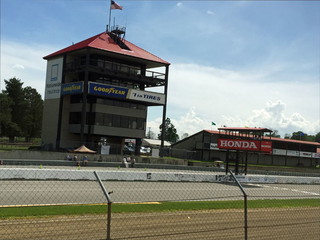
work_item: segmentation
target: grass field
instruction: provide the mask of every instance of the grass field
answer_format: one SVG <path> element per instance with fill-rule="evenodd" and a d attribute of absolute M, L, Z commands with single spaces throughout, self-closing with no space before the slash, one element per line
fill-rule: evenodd
<path fill-rule="evenodd" d="M 211 201 L 173 202 L 139 203 L 112 203 L 112 212 L 115 213 L 163 212 L 203 210 L 224 209 L 241 209 L 245 206 L 242 200 L 238 200 L 234 201 Z M 4 207 L 0 207 L 0 219 L 26 217 L 41 217 L 63 215 L 72 215 L 95 214 L 105 214 L 107 211 L 107 204 L 94 204 L 92 205 L 64 205 L 42 206 L 26 206 Z M 310 207 L 320 207 L 320 203 L 319 199 L 279 199 L 277 200 L 252 200 L 248 201 L 248 208 L 252 209 L 255 208 L 287 208 Z"/>
<path fill-rule="evenodd" d="M 33 141 L 27 142 L 26 143 L 24 138 L 17 138 L 16 137 L 15 142 L 9 142 L 9 139 L 4 137 L 1 138 L 0 139 L 0 152 L 3 151 L 23 150 L 28 150 L 30 146 L 34 147 L 42 145 L 41 144 L 41 139 L 39 138 L 35 138 L 31 140 Z"/>

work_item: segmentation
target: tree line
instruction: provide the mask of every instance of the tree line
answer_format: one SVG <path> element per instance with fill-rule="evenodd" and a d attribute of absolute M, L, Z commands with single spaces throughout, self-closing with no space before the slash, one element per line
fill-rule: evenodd
<path fill-rule="evenodd" d="M 40 94 L 37 91 L 37 90 L 29 86 L 23 87 L 23 82 L 15 77 L 8 80 L 4 80 L 5 84 L 5 89 L 0 94 L 0 137 L 9 137 L 9 142 L 14 142 L 16 137 L 24 137 L 26 142 L 28 142 L 33 138 L 37 138 L 41 137 L 41 132 L 43 109 L 43 101 Z"/>
<path fill-rule="evenodd" d="M 41 137 L 41 133 L 43 110 L 43 100 L 37 90 L 29 86 L 23 87 L 23 82 L 19 79 L 14 77 L 8 80 L 4 80 L 5 84 L 5 89 L 0 94 L 0 137 L 8 137 L 10 142 L 14 142 L 16 137 L 24 137 L 27 142 L 33 138 L 37 138 Z M 162 135 L 162 130 L 164 127 L 164 140 L 169 142 L 174 143 L 189 136 L 187 133 L 182 134 L 181 138 L 178 136 L 176 127 L 172 123 L 170 118 L 166 118 L 164 124 L 159 126 L 160 133 L 156 138 L 161 139 Z M 320 132 L 315 135 L 309 135 L 301 131 L 286 134 L 284 138 L 287 139 L 292 139 L 306 141 L 320 142 Z M 157 135 L 149 129 L 146 137 L 150 139 L 155 139 Z M 272 137 L 280 137 L 277 130 L 273 130 Z"/>
<path fill-rule="evenodd" d="M 309 134 L 302 132 L 304 131 L 296 131 L 298 132 L 294 132 L 291 134 L 285 134 L 284 139 L 300 140 L 302 141 L 319 142 L 320 144 L 320 132 L 319 132 L 315 135 L 307 135 Z M 278 130 L 274 130 L 271 136 L 273 137 L 280 138 L 280 135 L 278 134 Z"/>
<path fill-rule="evenodd" d="M 170 143 L 174 143 L 180 140 L 180 138 L 175 127 L 171 122 L 170 118 L 166 118 L 165 122 L 159 126 L 160 134 L 158 134 L 158 139 L 160 140 L 162 136 L 162 130 L 164 127 L 164 140 L 170 142 Z M 302 140 L 300 141 L 320 142 L 320 132 L 315 135 L 309 135 L 301 131 L 296 131 L 298 132 L 294 132 L 291 134 L 285 134 L 285 139 Z M 146 137 L 150 139 L 155 139 L 155 135 L 149 128 L 149 132 L 148 132 Z M 271 136 L 274 137 L 278 138 L 282 137 L 278 134 L 278 130 L 274 130 Z M 181 140 L 189 136 L 186 132 L 181 136 Z"/>

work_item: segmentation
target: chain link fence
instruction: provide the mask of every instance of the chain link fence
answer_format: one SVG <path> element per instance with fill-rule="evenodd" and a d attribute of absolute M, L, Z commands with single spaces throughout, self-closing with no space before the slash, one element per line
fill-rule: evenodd
<path fill-rule="evenodd" d="M 264 184 L 255 183 L 244 185 L 248 196 L 248 239 L 319 239 L 320 235 L 320 185 L 292 184 Z M 261 202 L 260 198 L 266 203 L 261 206 L 257 205 Z"/>
<path fill-rule="evenodd" d="M 93 206 L 96 204 L 104 204 L 108 201 L 104 196 L 98 183 L 94 176 L 93 172 L 54 170 L 36 169 L 21 169 L 7 168 L 5 169 L 0 169 L 0 206 L 0 239 L 6 240 L 31 239 L 37 240 L 56 239 L 105 239 L 107 214 L 96 214 L 93 212 L 89 214 L 82 214 L 81 210 L 85 206 Z M 105 212 L 107 213 L 107 207 L 105 206 Z"/>
<path fill-rule="evenodd" d="M 275 184 L 270 182 L 248 181 L 242 176 L 224 175 L 220 172 L 190 171 L 162 169 L 92 168 L 81 169 L 74 167 L 68 169 L 34 168 L 0 167 L 0 240 L 11 240 L 30 239 L 37 240 L 70 239 L 103 240 L 144 239 L 148 240 L 163 239 L 173 240 L 184 239 L 302 239 L 320 239 L 320 184 Z M 260 177 L 266 180 L 268 176 Z"/>

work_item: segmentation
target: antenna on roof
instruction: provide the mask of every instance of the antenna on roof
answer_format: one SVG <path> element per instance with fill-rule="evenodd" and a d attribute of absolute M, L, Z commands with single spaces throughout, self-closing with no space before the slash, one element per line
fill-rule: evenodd
<path fill-rule="evenodd" d="M 107 33 L 122 49 L 130 50 L 130 48 L 124 43 L 125 41 L 125 33 L 126 29 L 125 27 L 121 27 L 117 25 L 111 27 L 111 31 Z"/>
<path fill-rule="evenodd" d="M 123 8 L 122 6 L 115 2 L 116 1 L 111 0 L 110 2 L 109 15 L 109 19 L 107 27 L 107 32 L 110 31 L 111 31 L 111 15 L 112 11 L 110 10 L 122 10 Z"/>
<path fill-rule="evenodd" d="M 123 7 L 119 5 L 119 4 L 112 0 L 110 1 L 109 20 L 106 30 L 106 33 L 123 49 L 130 50 L 126 45 L 124 42 L 125 37 L 126 27 L 122 27 L 118 25 L 115 24 L 115 17 L 113 21 L 114 21 L 113 26 L 111 26 L 111 15 L 112 11 L 110 10 L 122 10 L 123 8 Z"/>

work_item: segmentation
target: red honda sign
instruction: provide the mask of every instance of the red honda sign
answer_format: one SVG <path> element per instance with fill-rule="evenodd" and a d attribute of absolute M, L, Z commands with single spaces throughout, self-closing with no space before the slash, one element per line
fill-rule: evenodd
<path fill-rule="evenodd" d="M 270 141 L 247 140 L 232 139 L 218 139 L 218 148 L 223 149 L 241 150 L 252 151 L 259 151 L 272 153 L 272 142 Z"/>
<path fill-rule="evenodd" d="M 270 141 L 261 141 L 261 146 L 260 150 L 261 149 L 260 151 L 265 152 L 272 153 L 272 142 Z"/>

